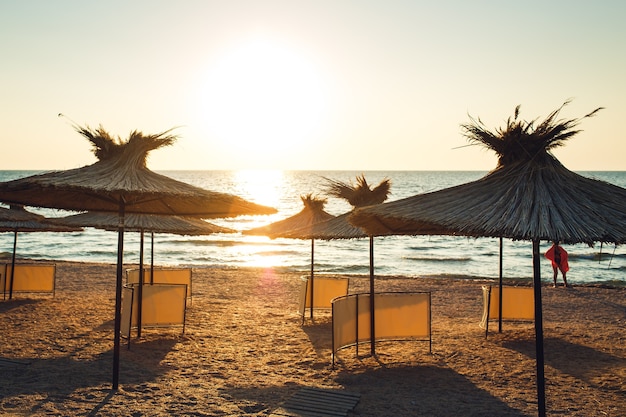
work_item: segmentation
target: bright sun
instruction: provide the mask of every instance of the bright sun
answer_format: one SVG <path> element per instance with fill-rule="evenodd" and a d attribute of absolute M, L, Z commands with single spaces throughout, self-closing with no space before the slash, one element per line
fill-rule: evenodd
<path fill-rule="evenodd" d="M 294 151 L 299 151 L 316 139 L 327 115 L 327 99 L 324 85 L 313 64 L 297 51 L 284 45 L 267 39 L 256 38 L 231 49 L 213 64 L 206 78 L 206 84 L 201 92 L 201 115 L 204 125 L 211 137 L 216 138 L 222 147 L 236 148 L 238 157 L 259 160 L 271 158 L 281 158 Z"/>

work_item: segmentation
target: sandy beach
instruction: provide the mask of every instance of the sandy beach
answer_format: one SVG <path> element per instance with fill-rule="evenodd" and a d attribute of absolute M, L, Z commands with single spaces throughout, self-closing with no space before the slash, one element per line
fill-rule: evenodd
<path fill-rule="evenodd" d="M 333 388 L 361 394 L 351 416 L 536 416 L 534 327 L 529 323 L 504 323 L 504 333 L 491 332 L 487 340 L 478 325 L 482 313 L 481 286 L 490 281 L 471 281 L 452 277 L 443 279 L 377 278 L 376 291 L 430 291 L 432 295 L 432 354 L 423 341 L 377 343 L 377 356 L 372 358 L 364 347 L 357 358 L 353 347 L 340 351 L 335 369 L 331 367 L 331 312 L 321 312 L 303 325 L 297 311 L 298 287 L 301 274 L 270 269 L 231 269 L 193 268 L 193 300 L 188 308 L 185 332 L 178 328 L 144 330 L 141 339 L 133 339 L 129 350 L 122 347 L 119 391 L 111 391 L 115 265 L 57 262 L 56 297 L 19 295 L 0 304 L 0 414 L 10 416 L 268 416 L 303 387 Z M 574 284 L 572 288 L 543 287 L 546 393 L 548 415 L 579 416 L 626 416 L 626 289 Z M 351 276 L 350 293 L 368 291 L 368 276 Z"/>

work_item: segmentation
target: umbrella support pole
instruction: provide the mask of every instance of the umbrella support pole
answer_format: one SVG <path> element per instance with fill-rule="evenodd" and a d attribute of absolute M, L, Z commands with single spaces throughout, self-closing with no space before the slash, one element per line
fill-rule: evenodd
<path fill-rule="evenodd" d="M 117 264 L 116 287 L 115 310 L 114 335 L 113 369 L 112 382 L 112 389 L 117 391 L 119 384 L 120 345 L 121 321 L 122 281 L 123 263 L 124 226 L 125 204 L 121 199 L 119 207 L 118 241 Z"/>
<path fill-rule="evenodd" d="M 374 269 L 374 257 L 373 236 L 370 236 L 370 246 L 369 250 L 370 254 L 370 326 L 371 348 L 371 355 L 375 357 L 375 302 Z"/>
<path fill-rule="evenodd" d="M 154 284 L 154 232 L 151 232 L 151 258 L 150 277 L 150 285 Z"/>
<path fill-rule="evenodd" d="M 311 239 L 311 255 L 310 278 L 310 319 L 313 320 L 313 318 L 314 312 L 313 314 L 314 306 L 314 239 Z"/>
<path fill-rule="evenodd" d="M 144 264 L 144 233 L 143 228 L 140 233 L 140 243 L 139 266 L 139 279 L 138 296 L 137 303 L 138 301 L 137 324 L 137 339 L 141 339 L 142 321 L 142 312 L 143 290 L 143 286 L 145 281 Z"/>
<path fill-rule="evenodd" d="M 18 235 L 17 229 L 14 233 L 13 251 L 12 258 L 12 264 L 10 280 L 9 291 L 9 299 L 13 299 L 12 298 L 14 279 L 15 269 L 16 257 L 17 234 Z M 6 294 L 5 292 L 5 296 L 6 298 Z M 3 291 L 4 293 L 4 288 Z"/>
<path fill-rule="evenodd" d="M 502 306 L 503 300 L 502 302 L 503 282 L 503 239 L 504 238 L 500 237 L 500 243 L 499 241 L 500 246 L 499 261 L 499 304 L 498 309 L 499 307 L 498 324 L 498 332 L 502 334 Z"/>
<path fill-rule="evenodd" d="M 544 361 L 544 346 L 543 329 L 541 283 L 540 265 L 539 240 L 533 240 L 533 277 L 535 312 L 536 351 L 536 376 L 537 388 L 538 410 L 538 417 L 546 417 L 545 390 Z"/>

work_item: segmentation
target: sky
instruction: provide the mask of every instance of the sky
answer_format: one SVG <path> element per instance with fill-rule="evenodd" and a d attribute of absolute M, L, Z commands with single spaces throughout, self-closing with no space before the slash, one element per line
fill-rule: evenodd
<path fill-rule="evenodd" d="M 116 0 L 100 1 L 0 0 L 0 153 L 3 157 L 2 169 L 71 169 L 96 162 L 90 145 L 73 127 L 101 127 L 124 140 L 134 129 L 149 135 L 171 130 L 178 138 L 174 145 L 149 153 L 148 168 L 155 170 L 230 170 L 253 169 L 304 170 L 492 170 L 498 162 L 493 152 L 468 144 L 460 126 L 477 117 L 490 129 L 502 127 L 520 104 L 522 120 L 542 119 L 570 98 L 572 102 L 559 113 L 563 119 L 580 118 L 600 106 L 605 109 L 578 125 L 582 131 L 553 153 L 570 170 L 626 170 L 626 143 L 622 126 L 626 111 L 626 4 L 623 0 L 479 1 L 453 0 L 325 0 L 211 1 Z"/>

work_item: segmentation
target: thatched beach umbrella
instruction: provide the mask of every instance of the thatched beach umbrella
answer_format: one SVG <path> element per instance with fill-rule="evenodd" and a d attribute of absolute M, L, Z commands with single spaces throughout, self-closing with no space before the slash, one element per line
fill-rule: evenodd
<path fill-rule="evenodd" d="M 494 151 L 499 157 L 498 166 L 484 177 L 476 181 L 356 211 L 351 218 L 352 222 L 374 234 L 403 235 L 430 234 L 432 230 L 442 226 L 446 231 L 432 234 L 452 234 L 476 237 L 503 237 L 515 240 L 530 240 L 533 244 L 533 278 L 535 298 L 535 317 L 538 405 L 540 415 L 545 415 L 545 393 L 540 262 L 539 243 L 543 240 L 549 241 L 558 240 L 566 244 L 603 242 L 626 243 L 626 189 L 604 182 L 584 177 L 567 169 L 551 154 L 552 150 L 580 131 L 575 129 L 582 119 L 596 114 L 600 108 L 579 119 L 559 120 L 557 115 L 566 103 L 539 123 L 518 120 L 519 106 L 515 109 L 514 118 L 508 120 L 505 128 L 490 132 L 478 119 L 462 126 L 468 139 L 473 143 L 481 144 Z"/>
<path fill-rule="evenodd" d="M 220 218 L 247 214 L 251 215 L 275 213 L 275 209 L 255 204 L 233 195 L 210 191 L 181 182 L 149 170 L 146 165 L 147 154 L 152 150 L 173 144 L 177 138 L 168 131 L 150 136 L 134 130 L 126 141 L 113 137 L 101 127 L 95 130 L 76 126 L 77 131 L 91 142 L 98 161 L 91 165 L 80 168 L 41 174 L 6 182 L 0 183 L 0 202 L 81 211 L 100 211 L 115 212 L 119 214 L 117 271 L 115 313 L 113 381 L 113 390 L 118 388 L 123 254 L 124 218 L 127 213 L 136 213 L 193 216 L 208 218 Z"/>
<path fill-rule="evenodd" d="M 150 283 L 153 283 L 154 257 L 154 233 L 166 233 L 187 236 L 198 236 L 219 233 L 235 233 L 235 230 L 210 223 L 199 218 L 189 217 L 131 213 L 126 215 L 124 219 L 125 227 L 125 232 L 140 232 L 140 245 L 138 301 L 138 328 L 137 337 L 141 337 L 143 287 L 144 279 L 144 262 L 143 258 L 144 250 L 144 232 L 151 233 L 151 252 Z M 87 212 L 54 219 L 59 224 L 89 227 L 111 231 L 117 231 L 119 220 L 117 214 L 102 212 Z"/>
<path fill-rule="evenodd" d="M 11 274 L 9 278 L 9 299 L 12 299 L 14 277 L 16 260 L 17 238 L 19 232 L 72 232 L 81 231 L 82 227 L 58 225 L 45 217 L 25 210 L 23 206 L 13 205 L 9 208 L 0 207 L 0 232 L 13 232 L 14 234 L 11 268 Z M 6 297 L 5 288 L 3 288 L 3 297 Z"/>
<path fill-rule="evenodd" d="M 280 234 L 278 237 L 298 239 L 311 239 L 311 305 L 313 305 L 314 266 L 313 259 L 313 242 L 316 240 L 332 240 L 345 239 L 364 238 L 369 236 L 361 229 L 354 226 L 348 222 L 348 212 L 338 216 L 334 216 L 327 220 L 311 225 L 310 227 L 288 230 Z M 313 308 L 311 308 L 310 314 L 311 320 L 313 317 Z"/>
<path fill-rule="evenodd" d="M 364 175 L 356 176 L 356 184 L 349 182 L 344 182 L 326 178 L 328 183 L 327 192 L 332 196 L 343 199 L 349 203 L 354 209 L 326 222 L 314 225 L 311 231 L 312 235 L 320 239 L 348 239 L 368 237 L 374 235 L 366 233 L 358 227 L 356 227 L 348 221 L 348 218 L 353 211 L 363 207 L 380 204 L 387 200 L 390 193 L 391 181 L 385 177 L 378 185 L 372 188 L 367 182 Z"/>
<path fill-rule="evenodd" d="M 374 245 L 373 240 L 374 236 L 353 225 L 347 220 L 353 211 L 316 224 L 307 229 L 299 229 L 286 232 L 281 236 L 290 238 L 332 240 L 337 239 L 352 239 L 369 237 L 370 279 L 370 295 L 371 339 L 371 354 L 375 355 L 374 318 Z M 328 183 L 327 192 L 332 196 L 346 200 L 354 209 L 382 203 L 387 199 L 390 192 L 391 183 L 389 179 L 385 178 L 376 186 L 371 188 L 363 175 L 356 177 L 356 184 L 339 181 L 326 178 Z"/>
<path fill-rule="evenodd" d="M 385 177 L 377 186 L 371 188 L 363 175 L 356 177 L 356 184 L 341 182 L 339 181 L 329 180 L 329 193 L 336 197 L 345 199 L 353 208 L 353 211 L 363 207 L 380 204 L 387 200 L 390 193 L 391 181 Z M 374 241 L 375 234 L 369 232 L 365 233 L 361 230 L 347 229 L 345 226 L 340 229 L 346 238 L 353 238 L 365 235 L 369 237 L 370 304 L 370 326 L 371 344 L 370 342 L 371 355 L 375 355 L 375 307 Z M 349 212 L 339 218 L 343 221 L 342 222 L 349 225 L 348 219 L 352 212 Z M 337 229 L 341 225 L 337 225 L 329 230 Z M 331 238 L 329 234 L 327 238 Z"/>
<path fill-rule="evenodd" d="M 316 224 L 334 218 L 334 216 L 323 209 L 328 200 L 323 198 L 315 197 L 311 194 L 300 197 L 304 206 L 302 210 L 294 215 L 267 225 L 243 231 L 242 234 L 268 236 L 273 239 L 280 237 L 292 237 L 284 235 L 295 229 L 306 233 Z M 311 243 L 311 259 L 310 268 L 311 290 L 311 305 L 313 305 L 314 267 L 314 242 L 315 238 L 310 237 Z M 313 308 L 310 309 L 311 318 L 313 318 Z"/>
<path fill-rule="evenodd" d="M 208 222 L 197 217 L 131 213 L 125 215 L 124 221 L 125 231 L 130 232 L 169 233 L 190 236 L 198 236 L 216 233 L 234 233 L 235 230 Z M 110 231 L 117 231 L 119 223 L 119 219 L 116 214 L 104 212 L 87 212 L 52 219 L 56 223 L 84 227 L 90 227 Z"/>
<path fill-rule="evenodd" d="M 294 215 L 267 225 L 242 231 L 243 234 L 276 237 L 285 232 L 295 229 L 303 229 L 310 228 L 315 224 L 329 219 L 335 216 L 325 211 L 324 207 L 327 202 L 325 198 L 316 197 L 311 194 L 300 196 L 303 206 L 302 210 Z"/>
<path fill-rule="evenodd" d="M 186 236 L 199 236 L 220 233 L 236 233 L 235 229 L 219 226 L 196 217 L 188 217 L 178 216 L 130 213 L 124 216 L 124 226 L 125 232 L 136 232 L 140 233 L 140 257 L 143 253 L 143 248 L 144 234 L 147 232 L 151 234 L 152 244 L 152 254 L 153 252 L 154 233 L 159 233 L 174 234 Z M 90 227 L 110 231 L 118 231 L 119 218 L 116 214 L 101 212 L 87 212 L 54 219 L 55 223 L 66 225 L 72 225 L 84 227 Z"/>

